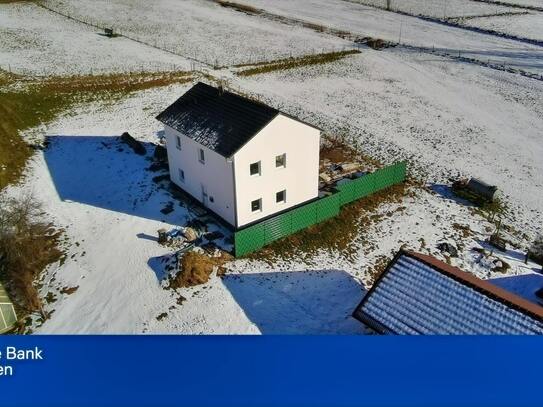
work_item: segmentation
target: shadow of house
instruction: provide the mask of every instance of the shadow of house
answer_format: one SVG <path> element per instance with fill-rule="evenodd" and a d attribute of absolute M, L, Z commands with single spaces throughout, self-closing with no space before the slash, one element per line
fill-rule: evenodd
<path fill-rule="evenodd" d="M 151 143 L 142 143 L 148 153 L 143 156 L 136 154 L 116 136 L 48 136 L 47 141 L 48 146 L 44 153 L 45 160 L 60 200 L 76 202 L 122 213 L 154 220 L 179 223 L 187 212 L 179 206 L 171 213 L 165 215 L 159 210 L 173 200 L 164 190 L 160 190 L 152 178 L 158 174 L 147 170 L 155 146 Z"/>
<path fill-rule="evenodd" d="M 356 334 L 367 333 L 364 329 L 351 315 L 353 310 L 365 293 L 363 287 L 346 272 L 337 270 L 323 270 L 321 271 L 306 271 L 259 273 L 224 276 L 222 281 L 248 317 L 260 330 L 263 334 Z"/>
<path fill-rule="evenodd" d="M 529 273 L 520 275 L 495 278 L 488 280 L 491 283 L 499 287 L 515 294 L 531 302 L 538 304 L 543 305 L 543 301 L 536 296 L 535 292 L 543 287 L 543 275 L 534 273 Z"/>

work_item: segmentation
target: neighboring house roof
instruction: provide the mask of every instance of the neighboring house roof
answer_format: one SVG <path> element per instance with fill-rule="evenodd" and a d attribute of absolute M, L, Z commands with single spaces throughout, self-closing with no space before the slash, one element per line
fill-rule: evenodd
<path fill-rule="evenodd" d="M 226 157 L 230 157 L 278 115 L 279 111 L 266 105 L 218 88 L 200 82 L 195 85 L 164 111 L 157 116 L 157 120 L 178 131 L 202 145 Z"/>
<path fill-rule="evenodd" d="M 404 251 L 400 251 L 381 275 L 356 309 L 352 315 L 378 332 L 388 334 L 543 334 L 543 308 L 522 298 L 430 256 Z"/>
<path fill-rule="evenodd" d="M 9 298 L 2 284 L 0 284 L 0 334 L 10 331 L 14 328 L 17 321 L 17 317 L 12 303 Z"/>

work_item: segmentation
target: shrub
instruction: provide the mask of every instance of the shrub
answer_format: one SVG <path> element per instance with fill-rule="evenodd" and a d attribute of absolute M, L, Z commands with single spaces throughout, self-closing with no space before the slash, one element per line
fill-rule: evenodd
<path fill-rule="evenodd" d="M 0 198 L 0 278 L 3 282 L 18 310 L 25 314 L 38 311 L 46 318 L 35 283 L 36 279 L 47 265 L 60 259 L 62 253 L 57 247 L 60 232 L 54 229 L 51 224 L 40 221 L 41 207 L 30 194 L 17 198 Z"/>
<path fill-rule="evenodd" d="M 537 237 L 530 248 L 529 253 L 531 258 L 541 264 L 543 264 L 543 234 L 541 234 L 537 236 Z"/>

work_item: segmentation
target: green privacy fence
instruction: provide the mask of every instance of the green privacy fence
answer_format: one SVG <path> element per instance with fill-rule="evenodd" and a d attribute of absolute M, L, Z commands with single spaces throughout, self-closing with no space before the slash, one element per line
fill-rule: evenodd
<path fill-rule="evenodd" d="M 348 180 L 337 187 L 333 194 L 268 219 L 238 231 L 234 234 L 235 248 L 235 256 L 239 257 L 255 251 L 273 242 L 338 215 L 342 206 L 404 181 L 406 176 L 406 162 L 400 162 L 353 180 Z"/>

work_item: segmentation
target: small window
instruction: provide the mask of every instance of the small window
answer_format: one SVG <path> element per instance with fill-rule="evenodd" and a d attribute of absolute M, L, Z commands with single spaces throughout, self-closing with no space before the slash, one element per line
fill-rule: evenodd
<path fill-rule="evenodd" d="M 283 154 L 276 156 L 276 168 L 285 167 L 286 167 L 286 154 Z"/>
<path fill-rule="evenodd" d="M 176 136 L 176 148 L 180 150 L 181 150 L 181 140 L 179 136 Z"/>
<path fill-rule="evenodd" d="M 262 200 L 260 199 L 258 199 L 251 202 L 251 208 L 252 212 L 258 212 L 262 210 Z"/>
<path fill-rule="evenodd" d="M 204 151 L 203 149 L 199 149 L 198 157 L 200 162 L 203 163 L 205 163 L 205 156 Z"/>
<path fill-rule="evenodd" d="M 260 175 L 261 173 L 261 161 L 250 164 L 250 174 L 251 176 Z"/>
<path fill-rule="evenodd" d="M 285 203 L 286 201 L 286 190 L 283 190 L 276 193 L 276 203 Z"/>
<path fill-rule="evenodd" d="M 184 182 L 185 180 L 185 175 L 183 170 L 181 169 L 178 170 L 179 176 L 180 181 Z"/>
<path fill-rule="evenodd" d="M 212 202 L 214 202 L 214 197 L 212 196 L 209 197 L 210 202 L 214 203 Z"/>

